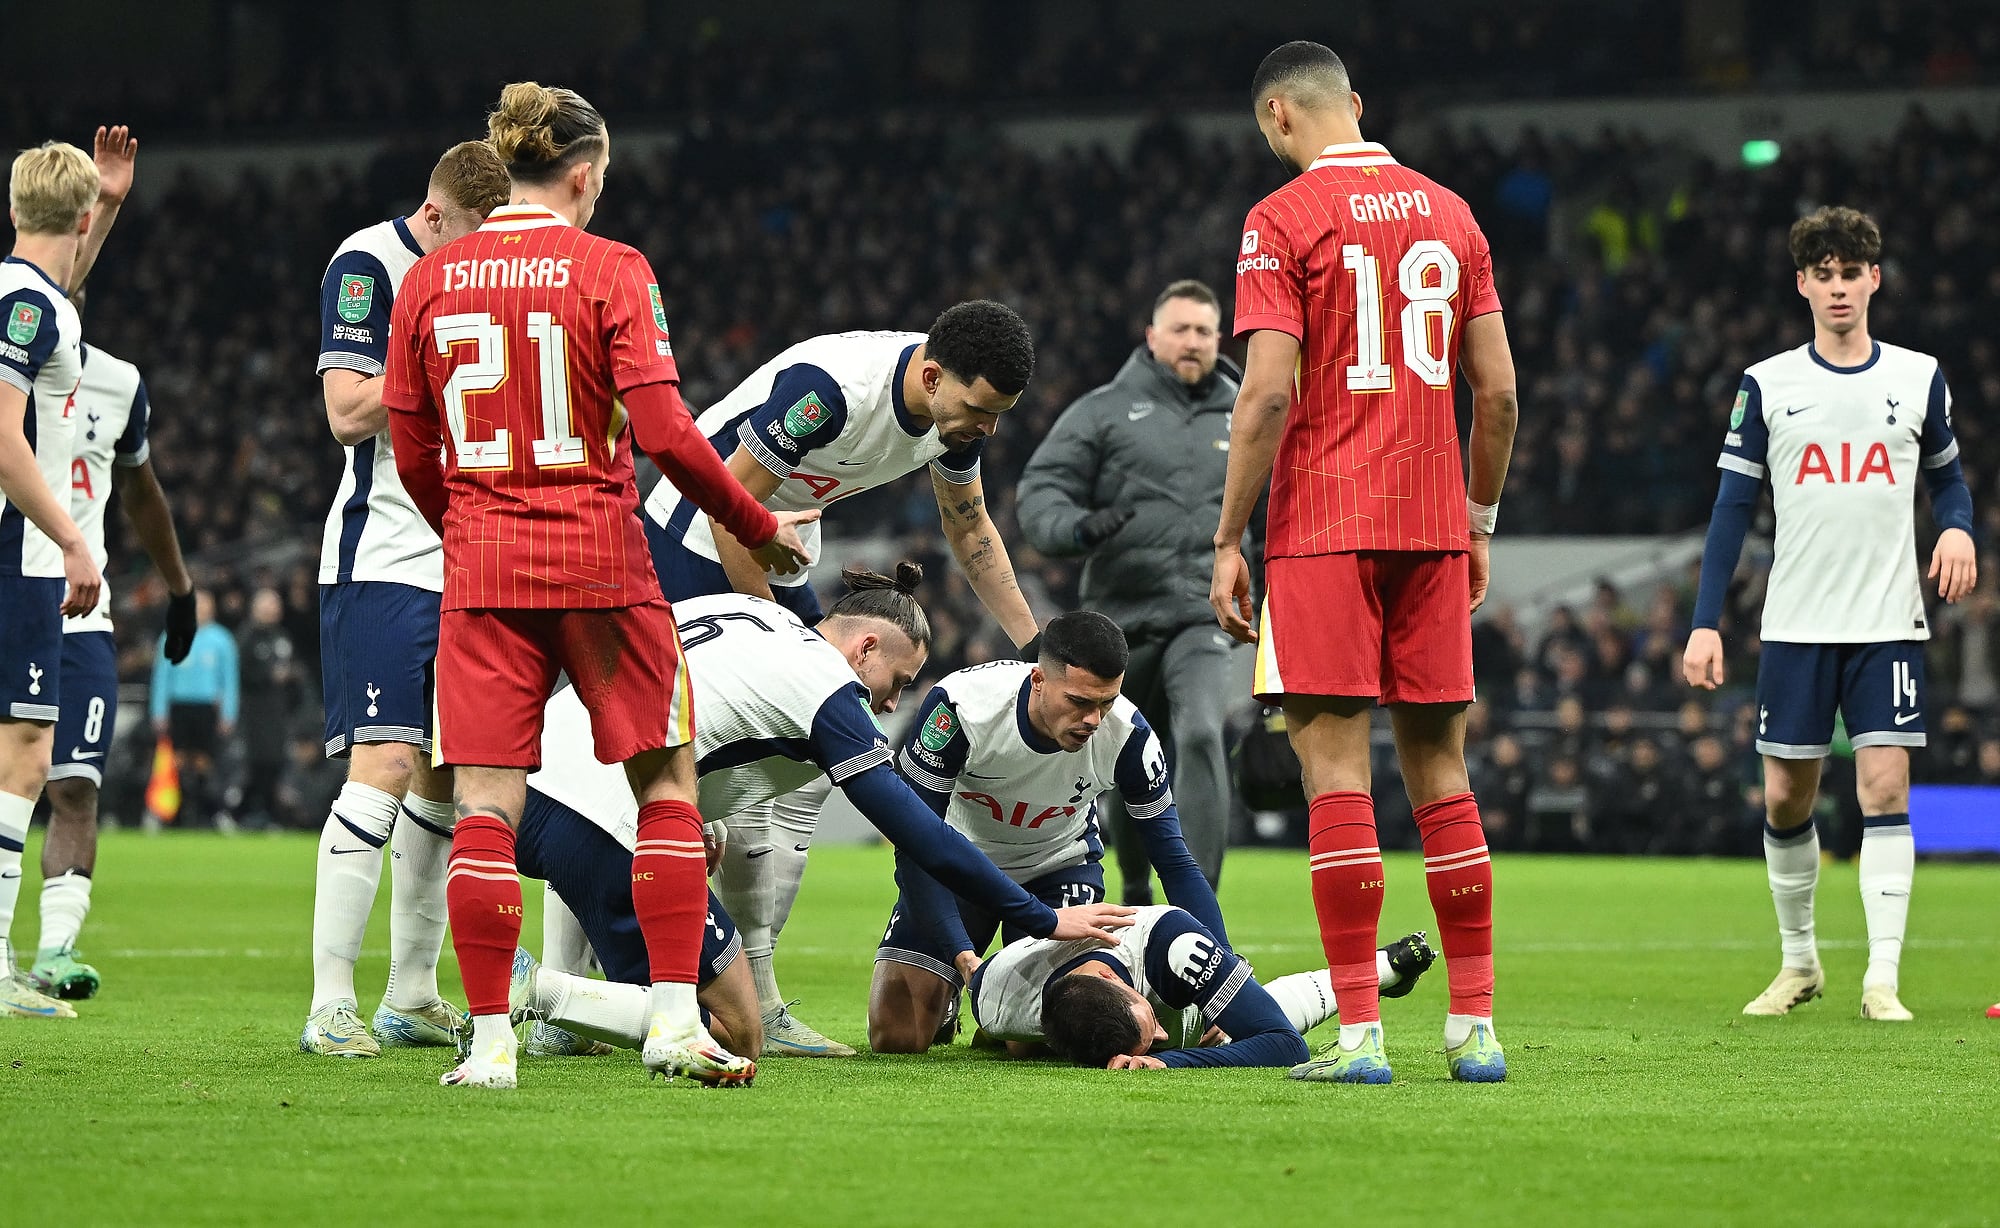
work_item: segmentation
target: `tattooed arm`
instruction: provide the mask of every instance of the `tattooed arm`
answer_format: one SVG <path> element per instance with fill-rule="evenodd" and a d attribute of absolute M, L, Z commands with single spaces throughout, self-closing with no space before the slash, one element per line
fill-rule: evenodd
<path fill-rule="evenodd" d="M 975 476 L 964 484 L 947 481 L 932 470 L 932 480 L 944 533 L 975 594 L 1017 646 L 1025 644 L 1036 635 L 1038 627 L 1017 581 L 1007 549 L 987 511 L 981 478 Z"/>

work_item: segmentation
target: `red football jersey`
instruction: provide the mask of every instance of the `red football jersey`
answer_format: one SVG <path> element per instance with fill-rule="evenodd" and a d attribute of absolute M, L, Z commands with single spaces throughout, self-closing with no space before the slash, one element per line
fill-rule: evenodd
<path fill-rule="evenodd" d="M 383 399 L 389 410 L 441 420 L 447 506 L 444 518 L 444 608 L 614 608 L 661 596 L 640 521 L 630 438 L 619 394 L 637 386 L 679 380 L 657 282 L 644 256 L 629 246 L 587 234 L 541 206 L 511 205 L 495 209 L 481 229 L 421 259 L 411 268 L 395 296 Z"/>
<path fill-rule="evenodd" d="M 1295 395 L 1275 461 L 1268 517 L 1267 556 L 1282 557 L 1364 550 L 1464 550 L 1469 547 L 1462 462 L 1457 434 L 1453 384 L 1464 320 L 1500 309 L 1488 245 L 1462 198 L 1400 164 L 1378 143 L 1332 145 L 1303 173 L 1253 207 L 1246 220 L 1237 268 L 1235 333 L 1272 328 L 1302 343 Z"/>

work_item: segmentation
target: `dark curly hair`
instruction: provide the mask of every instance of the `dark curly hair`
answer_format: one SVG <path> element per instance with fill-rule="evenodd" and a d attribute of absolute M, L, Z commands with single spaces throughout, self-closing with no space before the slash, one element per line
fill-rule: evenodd
<path fill-rule="evenodd" d="M 1864 212 L 1845 206 L 1826 206 L 1794 222 L 1789 235 L 1790 253 L 1796 268 L 1803 271 L 1817 267 L 1831 256 L 1840 264 L 1856 262 L 1866 265 L 1879 264 L 1882 248 L 1882 238 L 1878 224 Z"/>
<path fill-rule="evenodd" d="M 925 575 L 922 566 L 912 561 L 898 562 L 894 578 L 852 564 L 843 569 L 842 580 L 848 591 L 826 611 L 826 619 L 842 617 L 870 618 L 889 623 L 905 633 L 916 647 L 928 649 L 933 639 L 927 615 L 913 594 Z"/>
<path fill-rule="evenodd" d="M 1034 343 L 1026 323 L 1013 309 L 992 300 L 976 300 L 958 304 L 944 311 L 931 326 L 926 346 L 926 356 L 969 386 L 983 377 L 1000 395 L 1015 396 L 1024 391 L 1035 369 Z"/>
<path fill-rule="evenodd" d="M 1044 992 L 1041 1020 L 1043 1034 L 1052 1049 L 1067 1060 L 1084 1067 L 1104 1068 L 1115 1055 L 1132 1052 L 1140 1038 L 1139 1026 L 1131 1011 L 1130 998 L 1109 980 L 1091 975 L 1068 975 L 1055 978 Z"/>

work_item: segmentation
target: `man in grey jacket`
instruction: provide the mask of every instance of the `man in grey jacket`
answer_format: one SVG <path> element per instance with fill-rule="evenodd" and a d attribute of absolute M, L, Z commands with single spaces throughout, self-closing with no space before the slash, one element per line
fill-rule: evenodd
<path fill-rule="evenodd" d="M 1144 712 L 1170 749 L 1185 838 L 1209 883 L 1219 880 L 1230 809 L 1223 722 L 1230 697 L 1239 693 L 1232 670 L 1233 641 L 1219 631 L 1208 602 L 1213 532 L 1222 497 L 1238 373 L 1219 358 L 1220 310 L 1214 291 L 1197 280 L 1168 285 L 1155 302 L 1144 345 L 1133 352 L 1113 381 L 1081 397 L 1066 410 L 1031 458 L 1018 487 L 1018 521 L 1033 546 L 1052 557 L 1086 555 L 1080 586 L 1082 604 L 1117 621 L 1132 647 L 1123 693 Z M 1150 868 L 1122 804 L 1112 795 L 1107 808 L 1127 903 L 1151 903 Z"/>

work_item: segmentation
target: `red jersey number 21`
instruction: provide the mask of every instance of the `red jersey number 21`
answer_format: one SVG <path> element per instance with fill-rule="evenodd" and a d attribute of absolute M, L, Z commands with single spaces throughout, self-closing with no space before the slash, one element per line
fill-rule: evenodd
<path fill-rule="evenodd" d="M 1398 286 L 1406 302 L 1399 319 L 1403 363 L 1431 387 L 1444 388 L 1450 384 L 1449 341 L 1454 321 L 1452 302 L 1459 288 L 1460 264 L 1447 244 L 1433 239 L 1416 241 L 1405 251 L 1397 270 Z M 1346 369 L 1346 386 L 1349 392 L 1390 391 L 1395 385 L 1387 351 L 1381 278 L 1377 257 L 1360 244 L 1347 244 L 1342 247 L 1343 266 L 1355 276 L 1355 326 L 1356 362 Z"/>
<path fill-rule="evenodd" d="M 438 353 L 449 357 L 457 346 L 471 345 L 472 354 L 454 367 L 442 390 L 446 420 L 460 470 L 500 470 L 513 468 L 513 433 L 507 428 L 495 429 L 490 439 L 469 439 L 466 397 L 499 389 L 508 378 L 506 329 L 488 312 L 468 312 L 435 317 L 432 330 Z M 586 461 L 585 441 L 574 433 L 570 407 L 566 332 L 548 312 L 528 312 L 526 334 L 536 350 L 541 429 L 530 450 L 536 468 L 563 467 Z"/>

